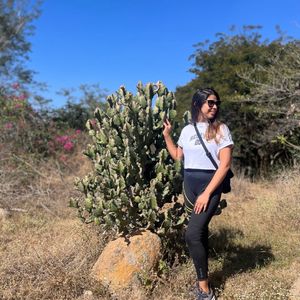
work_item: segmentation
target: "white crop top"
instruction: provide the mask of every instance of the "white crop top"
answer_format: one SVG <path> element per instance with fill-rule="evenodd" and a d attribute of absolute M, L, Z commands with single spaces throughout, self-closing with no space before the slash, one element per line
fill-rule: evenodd
<path fill-rule="evenodd" d="M 184 159 L 184 169 L 194 169 L 215 170 L 215 168 L 210 160 L 207 156 L 206 153 L 201 144 L 198 137 L 193 124 L 190 124 L 185 126 L 182 130 L 177 144 L 183 149 Z M 234 144 L 228 127 L 224 124 L 221 125 L 219 135 L 217 135 L 218 143 L 213 139 L 208 142 L 205 138 L 205 133 L 209 123 L 203 122 L 198 122 L 197 127 L 209 152 L 213 155 L 212 156 L 218 165 L 220 162 L 218 156 L 220 149 L 221 149 Z"/>

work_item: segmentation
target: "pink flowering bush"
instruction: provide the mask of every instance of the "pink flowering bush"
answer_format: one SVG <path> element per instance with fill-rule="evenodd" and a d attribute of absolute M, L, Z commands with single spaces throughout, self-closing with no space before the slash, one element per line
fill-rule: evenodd
<path fill-rule="evenodd" d="M 56 123 L 52 121 L 51 117 L 43 115 L 32 107 L 28 100 L 28 95 L 24 92 L 20 90 L 20 85 L 16 83 L 12 85 L 13 92 L 7 95 L 0 93 L 0 149 L 4 149 L 11 153 L 33 153 L 43 157 L 52 156 L 62 158 L 61 161 L 66 161 L 66 155 L 73 153 L 81 135 L 81 130 L 76 129 L 63 128 Z"/>
<path fill-rule="evenodd" d="M 44 153 L 46 152 L 45 142 L 48 138 L 49 131 L 44 129 L 46 129 L 46 125 L 44 121 L 32 108 L 32 107 L 28 101 L 28 94 L 18 89 L 21 87 L 16 83 L 11 87 L 15 90 L 9 94 L 0 93 L 0 143 L 6 145 L 6 149 L 10 147 L 10 151 L 14 153 L 22 151 Z"/>
<path fill-rule="evenodd" d="M 72 151 L 74 147 L 74 144 L 70 141 L 67 142 L 63 145 L 65 146 L 63 146 L 66 151 Z"/>
<path fill-rule="evenodd" d="M 5 129 L 8 130 L 13 128 L 13 123 L 11 122 L 7 122 L 9 123 L 5 123 L 4 126 Z"/>
<path fill-rule="evenodd" d="M 62 151 L 65 153 L 70 153 L 74 151 L 75 147 L 78 142 L 78 138 L 80 137 L 82 131 L 78 129 L 72 134 L 70 133 L 74 130 L 69 130 L 69 134 L 67 136 L 66 134 L 62 135 L 56 136 L 53 142 L 52 142 L 54 147 L 55 145 L 55 150 L 58 151 Z"/>
<path fill-rule="evenodd" d="M 61 166 L 69 169 L 74 162 L 73 157 L 80 148 L 78 145 L 86 145 L 90 137 L 82 132 L 81 127 L 72 127 L 67 121 L 57 117 L 57 112 L 54 110 L 36 110 L 29 101 L 29 96 L 26 92 L 22 91 L 19 84 L 14 83 L 10 92 L 6 94 L 0 90 L 0 156 L 14 157 L 13 154 L 20 155 L 33 155 L 36 159 L 47 158 L 56 158 L 61 164 Z M 66 114 L 74 119 L 75 117 L 70 113 Z"/>

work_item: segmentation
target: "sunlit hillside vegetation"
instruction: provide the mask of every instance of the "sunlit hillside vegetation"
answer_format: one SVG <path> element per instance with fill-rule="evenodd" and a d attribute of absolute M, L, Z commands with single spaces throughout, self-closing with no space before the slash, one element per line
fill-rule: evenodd
<path fill-rule="evenodd" d="M 114 299 L 107 290 L 91 279 L 90 270 L 108 241 L 115 237 L 111 232 L 105 232 L 95 225 L 82 223 L 78 217 L 75 209 L 69 207 L 69 202 L 72 197 L 83 197 L 74 187 L 74 178 L 86 175 L 93 168 L 89 161 L 82 153 L 90 139 L 85 131 L 50 122 L 51 126 L 45 126 L 50 119 L 41 119 L 28 102 L 25 96 L 17 94 L 2 101 L 1 136 L 0 155 L 1 159 L 0 174 L 1 195 L 0 200 L 0 299 Z M 211 225 L 211 251 L 210 266 L 212 280 L 221 299 L 286 299 L 291 286 L 299 274 L 300 208 L 298 197 L 300 193 L 300 170 L 296 168 L 287 168 L 268 176 L 268 179 L 258 178 L 254 181 L 237 173 L 233 181 L 233 191 L 227 197 L 228 206 L 220 216 L 215 216 Z M 152 274 L 145 274 L 145 278 L 141 278 L 141 286 L 130 291 L 124 291 L 124 299 L 191 299 L 195 282 L 193 264 L 189 261 L 182 264 L 176 263 L 159 276 Z"/>
<path fill-rule="evenodd" d="M 63 161 L 54 158 L 38 162 L 31 160 L 29 156 L 2 156 L 5 149 L 1 148 L 0 251 L 0 299 L 85 299 L 92 292 L 88 299 L 112 299 L 108 292 L 92 280 L 89 275 L 91 268 L 96 261 L 106 243 L 113 238 L 108 232 L 102 232 L 97 226 L 82 224 L 77 215 L 76 210 L 68 207 L 70 197 L 78 195 L 74 188 L 73 182 L 74 176 L 82 176 L 92 168 L 86 158 L 81 155 L 81 145 Z M 220 216 L 214 217 L 211 226 L 211 275 L 214 285 L 222 299 L 286 299 L 292 284 L 300 273 L 299 256 L 300 227 L 299 218 L 300 208 L 298 198 L 300 192 L 299 169 L 285 171 L 272 180 L 252 182 L 240 176 L 234 178 L 233 191 L 227 198 L 228 206 Z M 142 287 L 129 291 L 124 291 L 124 299 L 191 299 L 195 281 L 192 263 L 189 261 L 182 265 L 175 265 L 162 277 L 158 278 L 153 274 L 146 280 L 142 281 Z"/>
<path fill-rule="evenodd" d="M 300 274 L 300 206 L 299 201 L 300 187 L 299 151 L 300 129 L 300 88 L 299 84 L 300 50 L 299 41 L 279 35 L 273 42 L 263 39 L 258 26 L 246 26 L 241 33 L 217 34 L 215 42 L 199 43 L 192 57 L 194 61 L 191 71 L 196 76 L 192 81 L 176 90 L 178 122 L 190 105 L 191 96 L 196 89 L 210 86 L 219 91 L 222 99 L 221 116 L 231 129 L 235 143 L 233 169 L 235 173 L 231 193 L 226 197 L 228 205 L 221 215 L 213 218 L 210 231 L 210 276 L 220 299 L 236 300 L 271 299 L 287 299 L 292 285 Z M 84 197 L 75 189 L 74 178 L 84 176 L 94 168 L 83 154 L 91 140 L 85 125 L 89 118 L 91 127 L 95 121 L 93 114 L 96 106 L 105 111 L 105 95 L 98 85 L 81 86 L 82 95 L 75 102 L 69 90 L 63 91 L 67 101 L 63 107 L 56 109 L 51 108 L 50 103 L 40 95 L 39 83 L 34 81 L 34 72 L 26 67 L 30 51 L 29 35 L 33 33 L 33 22 L 40 14 L 38 6 L 29 7 L 27 1 L 14 1 L 0 0 L 0 299 L 83 299 L 115 299 L 109 292 L 90 277 L 90 271 L 106 244 L 115 237 L 114 233 L 93 224 L 82 224 L 76 209 L 69 207 L 70 199 Z M 159 299 L 186 300 L 194 297 L 195 278 L 192 264 L 189 260 L 183 263 L 177 261 L 158 275 L 155 271 L 140 278 L 140 286 L 124 292 L 120 299 Z"/>

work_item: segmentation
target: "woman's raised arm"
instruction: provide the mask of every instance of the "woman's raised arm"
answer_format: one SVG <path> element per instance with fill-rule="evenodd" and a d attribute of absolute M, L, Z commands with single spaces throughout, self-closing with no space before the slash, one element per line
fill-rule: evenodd
<path fill-rule="evenodd" d="M 182 148 L 175 145 L 172 139 L 170 134 L 172 130 L 172 128 L 171 124 L 167 118 L 164 123 L 163 135 L 166 143 L 167 149 L 171 156 L 174 160 L 181 160 L 183 157 L 183 152 Z"/>

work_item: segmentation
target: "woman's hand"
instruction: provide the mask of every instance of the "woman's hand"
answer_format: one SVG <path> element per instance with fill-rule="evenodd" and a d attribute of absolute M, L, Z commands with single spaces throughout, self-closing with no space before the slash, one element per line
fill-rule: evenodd
<path fill-rule="evenodd" d="M 171 124 L 168 119 L 166 119 L 163 124 L 164 126 L 163 132 L 162 132 L 165 137 L 170 135 L 170 134 L 172 130 L 172 128 Z"/>
<path fill-rule="evenodd" d="M 164 126 L 162 133 L 163 134 L 167 149 L 174 160 L 181 160 L 183 156 L 183 150 L 181 147 L 177 147 L 174 143 L 170 134 L 171 134 L 172 128 L 171 124 L 168 119 L 166 119 L 163 124 Z"/>
<path fill-rule="evenodd" d="M 195 203 L 194 208 L 195 213 L 198 214 L 202 212 L 206 211 L 207 206 L 209 201 L 210 195 L 208 193 L 204 192 L 203 193 L 199 195 Z"/>

